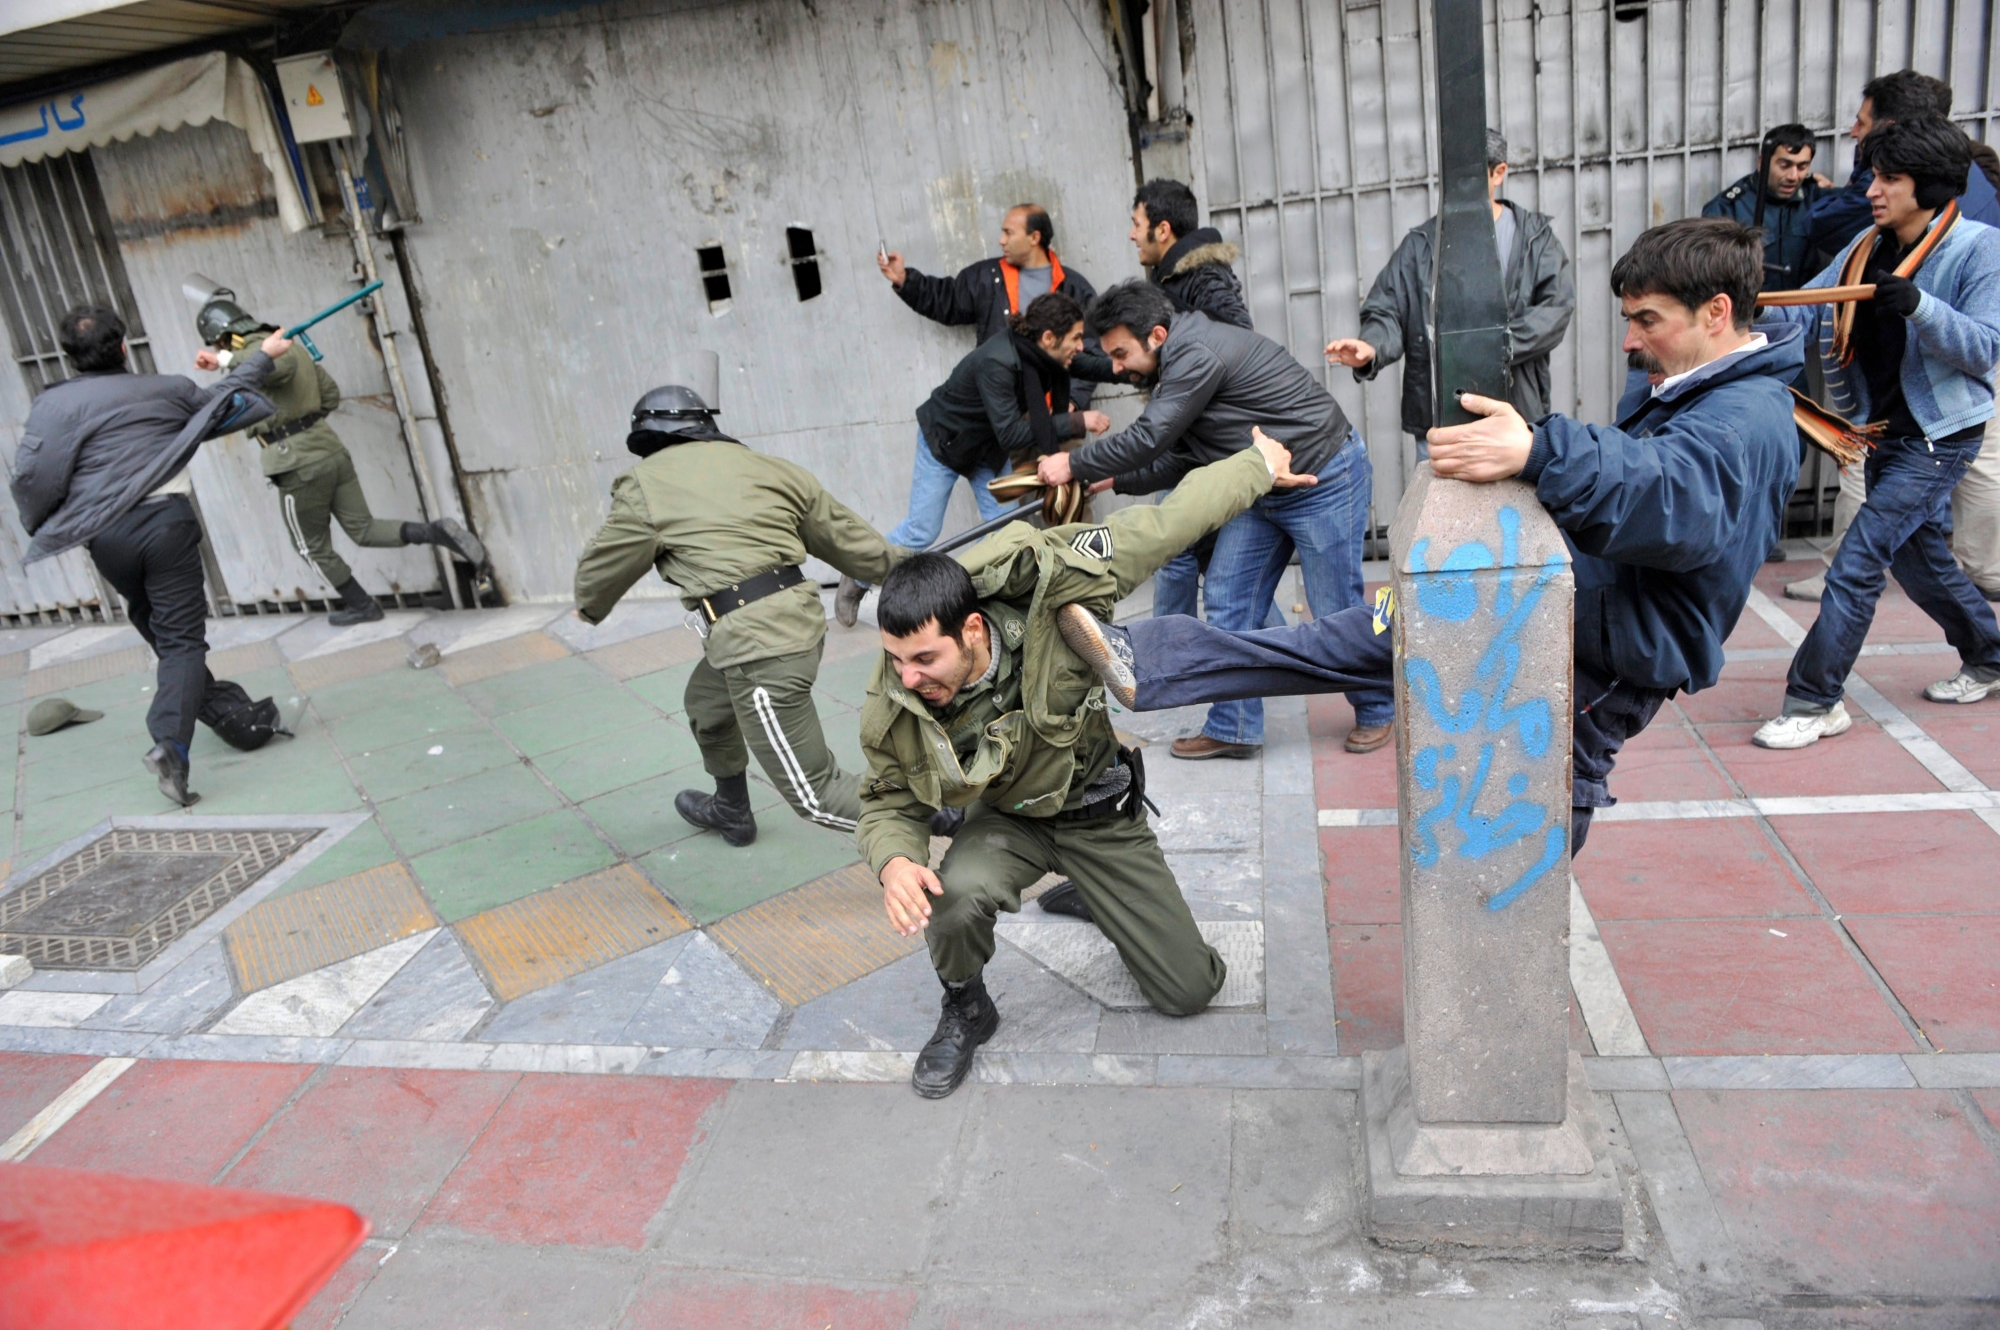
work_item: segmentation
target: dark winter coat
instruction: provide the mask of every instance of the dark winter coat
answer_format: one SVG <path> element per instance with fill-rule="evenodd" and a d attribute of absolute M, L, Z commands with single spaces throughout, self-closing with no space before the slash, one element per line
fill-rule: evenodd
<path fill-rule="evenodd" d="M 1550 411 L 1550 354 L 1563 340 L 1575 309 L 1576 295 L 1569 257 L 1556 236 L 1550 217 L 1502 201 L 1516 216 L 1515 240 L 1505 283 L 1509 315 L 1511 387 L 1507 398 L 1530 423 Z M 1402 421 L 1405 431 L 1422 439 L 1432 424 L 1432 386 L 1428 336 L 1430 284 L 1437 224 L 1435 216 L 1408 233 L 1377 278 L 1361 309 L 1358 336 L 1375 347 L 1376 355 L 1368 365 L 1354 371 L 1357 380 L 1370 381 L 1387 365 L 1403 359 Z"/>
<path fill-rule="evenodd" d="M 1790 290 L 1799 288 L 1818 270 L 1811 241 L 1811 210 L 1822 190 L 1809 176 L 1789 200 L 1765 193 L 1763 223 L 1765 245 L 1763 290 Z M 1755 226 L 1758 200 L 1756 172 L 1749 173 L 1713 198 L 1702 209 L 1702 216 L 1727 218 L 1746 226 Z"/>
<path fill-rule="evenodd" d="M 1036 443 L 1027 416 L 1029 391 L 1041 392 L 1039 378 L 1021 362 L 1021 353 L 1010 336 L 989 338 L 960 360 L 946 381 L 915 411 L 925 442 L 939 462 L 967 476 L 982 468 L 1004 473 L 1008 468 L 1010 455 L 1034 449 Z M 1057 440 L 1075 439 L 1084 434 L 1081 413 L 1061 410 L 1058 402 L 1052 420 Z"/>
<path fill-rule="evenodd" d="M 1225 240 L 1214 228 L 1201 228 L 1176 241 L 1149 274 L 1153 283 L 1163 289 L 1178 311 L 1197 310 L 1213 320 L 1251 330 L 1253 321 L 1244 302 L 1241 284 L 1232 267 L 1241 252 L 1238 246 Z"/>
<path fill-rule="evenodd" d="M 1523 477 L 1564 533 L 1575 558 L 1575 660 L 1582 671 L 1644 689 L 1697 691 L 1715 683 L 1724 662 L 1724 645 L 1748 600 L 1753 579 L 1776 540 L 1799 470 L 1797 435 L 1788 385 L 1804 365 L 1804 338 L 1796 328 L 1773 328 L 1769 345 L 1735 359 L 1713 362 L 1658 397 L 1632 394 L 1637 406 L 1614 427 L 1590 425 L 1553 414 L 1539 421 Z"/>
<path fill-rule="evenodd" d="M 910 309 L 939 323 L 953 326 L 972 325 L 981 344 L 1008 330 L 1010 312 L 1002 259 L 991 257 L 968 266 L 951 277 L 930 276 L 910 267 L 897 294 Z M 1071 367 L 1072 386 L 1072 397 L 1080 409 L 1088 406 L 1095 382 L 1115 382 L 1112 366 L 1092 338 Z M 1064 263 L 1062 282 L 1051 289 L 1070 296 L 1086 314 L 1097 293 L 1087 278 Z"/>
<path fill-rule="evenodd" d="M 256 391 L 272 368 L 272 360 L 260 350 L 251 352 L 214 385 L 203 389 L 182 375 L 133 374 L 123 370 L 85 373 L 44 390 L 33 402 L 15 458 L 12 491 L 24 529 L 33 537 L 24 558 L 29 561 L 50 557 L 90 540 L 187 465 L 202 442 L 272 416 L 273 405 Z"/>

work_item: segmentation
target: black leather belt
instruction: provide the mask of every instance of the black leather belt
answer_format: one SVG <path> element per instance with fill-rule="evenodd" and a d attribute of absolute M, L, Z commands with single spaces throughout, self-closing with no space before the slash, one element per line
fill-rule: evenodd
<path fill-rule="evenodd" d="M 754 576 L 700 598 L 699 604 L 706 619 L 712 625 L 724 615 L 805 581 L 804 575 L 798 565 L 787 565 Z"/>
<path fill-rule="evenodd" d="M 286 425 L 273 429 L 258 437 L 260 446 L 267 446 L 294 436 L 311 428 L 327 418 L 330 413 L 323 411 L 318 411 L 299 418 Z"/>

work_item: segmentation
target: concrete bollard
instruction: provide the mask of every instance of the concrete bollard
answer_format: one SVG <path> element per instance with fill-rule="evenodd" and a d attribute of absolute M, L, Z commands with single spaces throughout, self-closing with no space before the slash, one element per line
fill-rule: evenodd
<path fill-rule="evenodd" d="M 1617 1248 L 1622 1243 L 1622 1208 L 1605 1135 L 1569 1039 L 1568 923 L 1574 581 L 1563 537 L 1524 482 L 1478 485 L 1436 478 L 1425 463 L 1406 492 L 1392 527 L 1404 985 L 1404 1048 L 1364 1055 L 1363 1095 L 1368 1134 L 1371 1229 L 1380 1241 L 1488 1246 Z"/>

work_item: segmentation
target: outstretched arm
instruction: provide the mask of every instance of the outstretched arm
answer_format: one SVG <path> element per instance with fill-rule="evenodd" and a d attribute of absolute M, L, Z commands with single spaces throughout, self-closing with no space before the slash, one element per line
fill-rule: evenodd
<path fill-rule="evenodd" d="M 658 535 L 638 481 L 628 474 L 614 480 L 612 505 L 605 522 L 586 547 L 577 566 L 574 587 L 578 614 L 589 624 L 601 623 L 628 589 L 654 567 L 658 552 Z"/>

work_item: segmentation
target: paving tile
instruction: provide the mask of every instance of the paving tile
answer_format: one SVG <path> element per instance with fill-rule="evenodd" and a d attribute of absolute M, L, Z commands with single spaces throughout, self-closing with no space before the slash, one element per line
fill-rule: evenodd
<path fill-rule="evenodd" d="M 560 810 L 419 856 L 411 863 L 441 918 L 452 923 L 609 866 L 616 856 L 573 811 Z"/>
<path fill-rule="evenodd" d="M 1264 912 L 1264 884 L 1262 855 L 1252 851 L 1217 853 L 1192 852 L 1166 855 L 1166 860 L 1194 917 L 1199 921 L 1261 920 Z"/>
<path fill-rule="evenodd" d="M 1617 822 L 1592 826 L 1586 850 L 1572 866 L 1592 913 L 1597 919 L 1752 918 L 1817 915 L 1819 909 L 1753 819 L 1743 818 L 1700 821 L 1698 834 L 1691 834 L 1689 823 L 1673 821 Z"/>
<path fill-rule="evenodd" d="M 0 1141 L 10 1137 L 65 1089 L 93 1067 L 99 1059 L 95 1057 L 0 1051 Z"/>
<path fill-rule="evenodd" d="M 822 1330 L 830 1325 L 853 1330 L 888 1330 L 909 1325 L 919 1294 L 910 1287 L 863 1288 L 754 1278 L 722 1272 L 661 1270 L 650 1278 L 620 1324 L 626 1330 L 678 1330 L 697 1326 L 707 1330 Z"/>
<path fill-rule="evenodd" d="M 426 734 L 407 743 L 347 754 L 354 776 L 373 802 L 382 802 L 518 763 L 518 757 L 505 742 L 482 726 L 478 728 Z"/>
<path fill-rule="evenodd" d="M 517 763 L 381 803 L 378 813 L 384 827 L 406 855 L 414 856 L 542 815 L 558 807 L 560 801 L 525 765 Z"/>
<path fill-rule="evenodd" d="M 1097 1028 L 1096 1053 L 1194 1055 L 1199 1054 L 1262 1055 L 1268 1048 L 1263 1014 L 1210 1011 L 1187 1017 L 1170 1017 L 1156 1011 L 1105 1011 Z"/>
<path fill-rule="evenodd" d="M 1768 750 L 1756 747 L 1749 741 L 1757 726 L 1749 723 L 1703 726 L 1701 732 L 1731 775 L 1751 797 L 1802 795 L 1926 792 L 1943 788 L 1935 777 L 1871 721 L 1857 717 L 1847 733 L 1800 750 Z"/>
<path fill-rule="evenodd" d="M 1911 1039 L 1857 962 L 1844 951 L 1831 924 L 1813 918 L 1773 921 L 1600 921 L 1600 931 L 1650 1048 L 1658 1054 L 1913 1052 Z"/>
<path fill-rule="evenodd" d="M 145 1060 L 134 1065 L 95 1098 L 34 1154 L 35 1164 L 91 1169 L 205 1185 L 210 1183 L 313 1072 L 311 1066 L 258 1063 Z"/>
<path fill-rule="evenodd" d="M 921 1049 L 939 1020 L 941 988 L 927 952 L 920 951 L 796 1008 L 781 1046 L 790 1049 L 823 1049 L 861 1052 Z M 1008 1040 L 1029 1013 L 1017 1010 L 994 990 L 995 1004 L 1001 1007 L 1001 1024 L 995 1040 Z M 1004 947 L 988 968 L 1001 969 L 1001 957 L 1011 953 L 1017 964 L 1034 965 Z M 1094 1019 L 1088 1031 L 1089 1044 L 1078 1041 L 1082 1052 L 1095 1042 Z"/>
<path fill-rule="evenodd" d="M 1345 828 L 1320 828 L 1318 834 L 1326 888 L 1327 919 L 1334 924 L 1397 923 L 1400 919 L 1400 836 L 1396 826 Z"/>
<path fill-rule="evenodd" d="M 437 926 L 438 920 L 405 867 L 392 863 L 318 886 L 270 898 L 256 904 L 223 931 L 222 942 L 241 993 L 252 993 Z"/>
<path fill-rule="evenodd" d="M 478 1038 L 484 1043 L 626 1044 L 625 1029 L 656 991 L 659 984 L 694 935 L 686 933 L 543 987 L 507 1003 L 480 1029 Z"/>
<path fill-rule="evenodd" d="M 74 1030 L 112 1000 L 113 994 L 99 992 L 38 991 L 27 988 L 0 993 L 0 1026 Z"/>
<path fill-rule="evenodd" d="M 540 704 L 498 717 L 493 725 L 523 752 L 532 757 L 608 735 L 617 735 L 659 721 L 659 711 L 623 688 L 592 688 L 574 697 L 557 696 Z"/>
<path fill-rule="evenodd" d="M 759 835 L 752 847 L 729 847 L 717 833 L 708 832 L 676 841 L 642 858 L 641 866 L 697 923 L 708 924 L 857 861 L 853 837 L 808 823 L 788 811 L 775 811 L 759 818 Z"/>
<path fill-rule="evenodd" d="M 1950 753 L 1989 786 L 2000 787 L 2000 707 L 1993 700 L 1969 705 L 1940 705 L 1922 697 L 1922 688 L 1955 672 L 1956 656 L 1955 655 L 1864 657 L 1858 671 Z"/>
<path fill-rule="evenodd" d="M 502 1073 L 332 1067 L 302 1094 L 223 1180 L 231 1186 L 333 1200 L 352 1206 L 370 1220 L 375 1237 L 399 1238 L 419 1216 L 515 1087 L 519 1077 Z"/>
<path fill-rule="evenodd" d="M 458 692 L 483 715 L 497 717 L 564 697 L 576 698 L 591 690 L 613 687 L 613 681 L 585 660 L 577 657 L 566 657 L 459 686 Z"/>
<path fill-rule="evenodd" d="M 272 897 L 287 895 L 390 863 L 398 857 L 377 822 L 371 817 L 328 847 L 275 890 Z"/>
<path fill-rule="evenodd" d="M 866 702 L 866 690 L 881 658 L 880 650 L 867 651 L 842 659 L 824 660 L 817 677 L 815 691 L 858 710 Z"/>
<path fill-rule="evenodd" d="M 1090 1054 L 1097 1046 L 1101 1009 L 1096 1002 L 1007 943 L 1002 943 L 983 972 L 985 983 L 1002 1019 L 1000 1026 L 981 1054 Z M 916 958 L 924 962 L 921 974 L 912 969 L 905 982 L 920 1019 L 913 1021 L 915 1041 L 897 1047 L 920 1050 L 938 1019 L 941 990 L 927 953 Z"/>
<path fill-rule="evenodd" d="M 394 1254 L 392 1249 L 368 1245 L 354 1252 L 291 1321 L 286 1330 L 332 1330 L 346 1314 L 388 1257 Z"/>
<path fill-rule="evenodd" d="M 1694 730 L 1664 709 L 1652 725 L 1620 752 L 1610 783 L 1614 796 L 1621 800 L 1710 800 L 1736 797 L 1736 790 L 1699 742 Z"/>
<path fill-rule="evenodd" d="M 587 659 L 615 679 L 628 680 L 677 666 L 690 664 L 700 659 L 703 651 L 702 639 L 690 629 L 678 625 L 659 631 L 649 631 L 620 641 L 587 649 Z M 676 604 L 672 612 L 677 615 L 685 614 Z"/>
<path fill-rule="evenodd" d="M 711 928 L 713 938 L 781 1001 L 792 1006 L 803 1004 L 895 961 L 923 946 L 922 938 L 903 938 L 889 928 L 882 908 L 882 889 L 865 863 L 856 862 L 729 916 Z"/>
<path fill-rule="evenodd" d="M 615 739 L 599 738 L 536 757 L 535 764 L 569 799 L 581 801 L 684 767 L 700 759 L 700 750 L 691 733 L 673 721 L 655 718 L 626 727 Z"/>
<path fill-rule="evenodd" d="M 1369 1050 L 1387 1050 L 1403 1044 L 1403 963 L 1400 925 L 1333 925 L 1330 935 L 1339 1052 L 1351 1056 Z"/>
<path fill-rule="evenodd" d="M 1097 1003 L 1112 1009 L 1139 1010 L 1148 1008 L 1148 1001 L 1111 940 L 1091 923 L 1036 912 L 1029 916 L 1002 915 L 996 926 L 997 934 L 1091 996 Z M 1220 954 L 1226 966 L 1223 984 L 1210 1003 L 1213 1008 L 1260 1007 L 1264 999 L 1264 945 L 1262 921 L 1213 921 L 1196 923 L 1203 940 Z"/>
<path fill-rule="evenodd" d="M 646 1269 L 621 1254 L 464 1241 L 430 1235 L 404 1240 L 374 1274 L 341 1324 L 371 1330 L 494 1330 L 573 1330 L 614 1326 Z"/>
<path fill-rule="evenodd" d="M 209 1028 L 211 1034 L 275 1036 L 308 1039 L 330 1039 L 397 971 L 421 950 L 434 934 L 425 931 L 253 992 Z"/>
<path fill-rule="evenodd" d="M 569 658 L 570 652 L 565 644 L 538 631 L 519 633 L 504 640 L 451 649 L 438 667 L 438 672 L 454 685 L 466 685 L 550 662 L 558 662 Z"/>
<path fill-rule="evenodd" d="M 1673 703 L 1686 718 L 1698 726 L 1755 722 L 1759 723 L 1779 713 L 1782 708 L 1789 662 L 1783 659 L 1739 660 L 1726 662 L 1716 683 L 1696 693 L 1677 695 Z"/>
<path fill-rule="evenodd" d="M 1993 1271 L 2000 1268 L 2000 1223 L 1996 1223 L 1993 1197 L 2000 1194 L 2000 1168 L 1945 1091 L 1826 1090 L 1765 1092 L 1677 1091 L 1671 1097 L 1726 1231 L 1744 1259 L 1780 1272 L 1789 1301 L 1828 1295 L 1896 1300 L 1991 1296 Z"/>
<path fill-rule="evenodd" d="M 673 842 L 701 834 L 702 829 L 687 823 L 674 809 L 674 799 L 680 790 L 692 788 L 705 793 L 713 788 L 713 782 L 698 761 L 583 802 L 580 807 L 626 854 L 637 857 Z M 782 817 L 792 816 L 775 790 L 759 779 L 749 781 L 752 809 L 759 818 L 761 833 L 765 811 L 777 809 Z"/>
<path fill-rule="evenodd" d="M 1164 851 L 1236 851 L 1257 849 L 1261 842 L 1261 795 L 1244 793 L 1215 795 L 1170 801 L 1161 804 L 1162 814 L 1151 823 Z"/>
<path fill-rule="evenodd" d="M 1355 1173 L 1348 1124 L 1357 1119 L 1354 1096 L 1307 1089 L 1232 1096 L 1229 1205 L 1232 1242 L 1250 1251 L 1300 1239 L 1318 1244 L 1350 1241 L 1359 1234 L 1361 1191 L 1350 1183 Z"/>
<path fill-rule="evenodd" d="M 693 670 L 693 664 L 682 664 L 625 679 L 624 687 L 661 711 L 670 715 L 678 715 L 685 711 L 684 699 L 686 686 Z"/>
<path fill-rule="evenodd" d="M 449 715 L 451 704 L 459 701 L 452 689 L 434 672 L 404 670 L 392 679 L 366 678 L 325 685 L 311 690 L 312 709 L 328 721 L 358 717 L 385 707 L 443 707 Z"/>
<path fill-rule="evenodd" d="M 29 671 L 23 679 L 23 696 L 28 699 L 72 691 L 81 685 L 99 682 L 148 671 L 153 668 L 154 658 L 150 650 L 142 645 L 114 650 Z"/>
<path fill-rule="evenodd" d="M 778 1001 L 703 933 L 693 935 L 651 993 L 623 1029 L 622 1041 L 677 1048 L 760 1048 L 782 1009 Z"/>
<path fill-rule="evenodd" d="M 271 751 L 241 755 L 241 761 L 192 767 L 196 785 L 203 795 L 202 815 L 348 811 L 360 808 L 363 802 L 341 767 L 330 745 L 323 740 L 303 739 L 284 743 L 284 769 L 256 763 L 255 759 Z"/>
<path fill-rule="evenodd" d="M 1995 892 L 1995 832 L 1971 812 L 1941 811 L 1777 817 L 1770 824 L 1838 913 L 1879 914 L 1938 912 L 2000 912 L 2000 893 Z"/>
<path fill-rule="evenodd" d="M 621 864 L 571 880 L 462 920 L 455 929 L 461 941 L 491 981 L 494 993 L 505 1002 L 688 931 L 690 921 L 630 864 Z"/>
<path fill-rule="evenodd" d="M 84 1022 L 85 1028 L 181 1034 L 196 1029 L 234 998 L 235 991 L 221 939 L 211 940 L 141 994 L 120 994 Z"/>
<path fill-rule="evenodd" d="M 2000 1052 L 2000 917 L 2000 913 L 1959 917 L 1844 917 L 1849 932 L 1933 1045 L 1950 1052 Z"/>
<path fill-rule="evenodd" d="M 662 1237 L 662 1247 L 687 1264 L 802 1278 L 908 1281 L 925 1271 L 932 1236 L 949 1198 L 939 1196 L 978 1095 L 971 1087 L 940 1103 L 918 1099 L 906 1085 L 789 1084 L 747 1081 L 737 1086 L 707 1148 L 701 1167 L 676 1198 Z M 1023 1231 L 1009 1227 L 1006 1247 Z M 773 1188 L 771 1178 L 786 1178 L 785 1186 Z"/>
<path fill-rule="evenodd" d="M 496 1004 L 452 930 L 440 930 L 411 961 L 398 970 L 341 1028 L 338 1034 L 347 1038 L 456 1041 L 463 1038 Z"/>
<path fill-rule="evenodd" d="M 639 1077 L 575 1077 L 526 1075 L 521 1080 L 422 1217 L 423 1229 L 448 1228 L 513 1243 L 639 1248 L 645 1244 L 648 1225 L 671 1193 L 689 1149 L 704 1131 L 704 1119 L 729 1091 L 730 1082 Z"/>
<path fill-rule="evenodd" d="M 972 1282 L 1065 1282 L 1101 1279 L 1106 1270 L 1190 1271 L 1220 1257 L 1230 1205 L 1231 1091 L 1190 1089 L 1167 1094 L 1144 1088 L 976 1087 L 978 1109 L 954 1196 L 932 1254 L 928 1278 Z M 1080 1225 L 1049 1221 L 1053 1216 L 1119 1213 L 1120 1223 Z M 1010 1235 L 1006 1243 L 992 1243 L 996 1231 Z"/>

